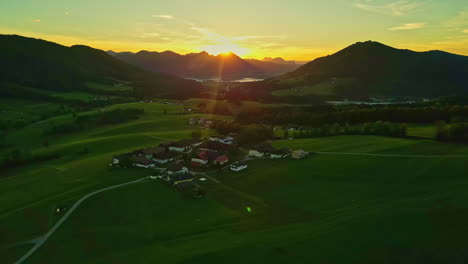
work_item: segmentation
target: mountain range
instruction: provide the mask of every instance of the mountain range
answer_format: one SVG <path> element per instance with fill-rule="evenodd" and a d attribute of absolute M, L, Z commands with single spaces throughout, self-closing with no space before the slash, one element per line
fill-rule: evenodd
<path fill-rule="evenodd" d="M 149 72 L 124 62 L 109 55 L 104 51 L 81 45 L 68 47 L 42 40 L 13 35 L 0 35 L 0 90 L 0 94 L 11 94 L 22 87 L 53 91 L 77 91 L 86 89 L 86 82 L 112 83 L 121 82 L 131 83 L 135 90 L 135 97 L 181 97 L 196 96 L 200 91 L 200 86 L 197 82 L 162 73 Z"/>
<path fill-rule="evenodd" d="M 321 97 L 329 99 L 368 99 L 372 97 L 431 97 L 468 94 L 468 57 L 440 51 L 417 52 L 404 49 L 398 49 L 373 41 L 355 43 L 334 54 L 316 59 L 289 73 L 254 84 L 246 84 L 231 92 L 246 99 L 255 93 L 255 98 L 281 94 L 292 97 Z"/>
<path fill-rule="evenodd" d="M 186 78 L 203 79 L 212 79 L 233 80 L 247 78 L 257 78 L 264 79 L 283 74 L 294 70 L 300 66 L 300 65 L 293 61 L 287 61 L 281 58 L 265 58 L 264 60 L 248 59 L 243 59 L 233 53 L 228 53 L 216 55 L 211 55 L 206 52 L 194 53 L 183 55 L 170 51 L 159 52 L 141 51 L 137 53 L 126 52 L 118 53 L 112 51 L 108 51 L 109 54 L 121 60 L 149 71 L 167 73 Z"/>

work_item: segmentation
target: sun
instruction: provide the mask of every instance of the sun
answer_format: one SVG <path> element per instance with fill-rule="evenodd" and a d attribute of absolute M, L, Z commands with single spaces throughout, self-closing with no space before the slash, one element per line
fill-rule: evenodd
<path fill-rule="evenodd" d="M 232 43 L 220 43 L 222 44 L 209 45 L 200 47 L 200 50 L 205 51 L 213 55 L 227 54 L 231 52 L 239 56 L 243 56 L 249 53 L 249 49 L 241 47 L 239 45 Z"/>

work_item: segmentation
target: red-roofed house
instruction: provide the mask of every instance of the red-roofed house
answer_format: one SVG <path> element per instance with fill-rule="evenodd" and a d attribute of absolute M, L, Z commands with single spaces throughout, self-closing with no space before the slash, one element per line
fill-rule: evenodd
<path fill-rule="evenodd" d="M 214 163 L 216 164 L 223 165 L 229 161 L 229 159 L 227 155 L 223 155 L 215 159 Z"/>

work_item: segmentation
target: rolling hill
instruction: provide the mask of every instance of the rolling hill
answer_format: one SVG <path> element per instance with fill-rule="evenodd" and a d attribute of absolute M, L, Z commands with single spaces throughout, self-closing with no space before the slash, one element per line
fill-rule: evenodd
<path fill-rule="evenodd" d="M 87 90 L 86 83 L 92 82 L 112 84 L 119 83 L 131 84 L 134 88 L 134 97 L 188 97 L 198 93 L 199 85 L 195 82 L 160 73 L 150 73 L 115 58 L 100 50 L 85 46 L 76 46 L 68 47 L 42 40 L 13 35 L 0 35 L 0 84 L 0 93 L 7 95 L 21 96 L 20 90 L 27 88 L 49 91 L 64 92 L 70 91 Z"/>
<path fill-rule="evenodd" d="M 448 53 L 441 51 L 418 52 L 393 48 L 377 42 L 367 41 L 354 44 L 330 56 L 319 58 L 300 67 L 292 72 L 270 81 L 279 84 L 275 88 L 286 89 L 301 87 L 312 91 L 317 84 L 323 89 L 324 84 L 330 84 L 329 92 L 348 98 L 367 98 L 371 96 L 380 96 L 385 97 L 394 96 L 434 97 L 438 96 L 468 94 L 468 57 Z"/>
<path fill-rule="evenodd" d="M 288 62 L 280 58 L 260 60 L 248 59 L 243 59 L 233 53 L 220 54 L 216 56 L 208 54 L 207 52 L 193 53 L 182 55 L 171 51 L 157 52 L 141 51 L 137 53 L 132 53 L 128 52 L 118 53 L 109 50 L 108 53 L 128 63 L 135 65 L 152 72 L 162 72 L 176 75 L 181 77 L 203 79 L 220 78 L 224 80 L 232 80 L 246 78 L 267 78 L 283 74 L 291 71 L 300 66 L 293 62 Z"/>

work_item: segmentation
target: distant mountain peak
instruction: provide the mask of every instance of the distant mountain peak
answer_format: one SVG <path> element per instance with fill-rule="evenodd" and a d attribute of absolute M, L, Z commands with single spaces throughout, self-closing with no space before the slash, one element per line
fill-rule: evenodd
<path fill-rule="evenodd" d="M 271 57 L 265 57 L 262 61 L 270 62 L 280 64 L 295 64 L 295 62 L 293 61 L 287 61 L 280 57 L 273 58 Z"/>

